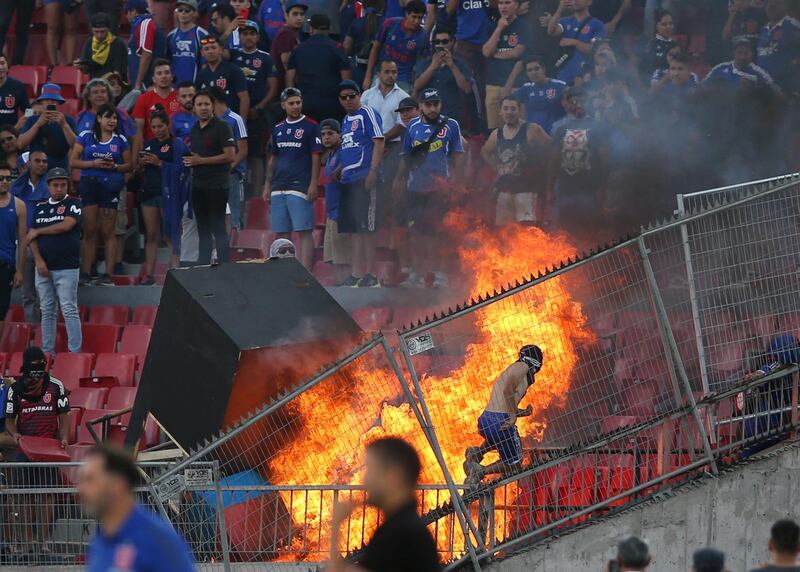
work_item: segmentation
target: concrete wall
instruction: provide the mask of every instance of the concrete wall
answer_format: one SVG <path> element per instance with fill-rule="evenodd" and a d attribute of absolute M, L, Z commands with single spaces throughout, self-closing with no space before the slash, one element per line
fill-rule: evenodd
<path fill-rule="evenodd" d="M 721 474 L 718 479 L 709 478 L 678 490 L 666 499 L 653 502 L 536 546 L 528 551 L 493 564 L 487 569 L 508 572 L 556 572 L 575 571 L 602 572 L 607 561 L 615 556 L 615 544 L 621 539 L 632 534 L 642 537 L 649 543 L 654 560 L 649 572 L 690 571 L 692 551 L 705 546 L 713 546 L 726 552 L 726 567 L 732 572 L 746 572 L 768 558 L 767 544 L 771 523 L 780 518 L 800 518 L 800 447 L 796 444 L 784 447 L 777 453 L 767 454 Z"/>

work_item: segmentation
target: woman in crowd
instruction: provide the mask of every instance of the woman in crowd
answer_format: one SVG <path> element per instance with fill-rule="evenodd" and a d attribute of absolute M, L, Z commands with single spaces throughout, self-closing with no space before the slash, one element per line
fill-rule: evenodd
<path fill-rule="evenodd" d="M 144 143 L 137 168 L 143 177 L 138 200 L 145 226 L 146 238 L 144 272 L 140 285 L 153 285 L 157 252 L 163 230 L 170 254 L 170 268 L 179 266 L 180 242 L 180 224 L 182 208 L 188 196 L 188 170 L 184 169 L 181 156 L 189 150 L 180 139 L 172 136 L 169 123 L 169 118 L 163 107 L 157 104 L 157 108 L 149 116 L 150 127 L 155 137 Z"/>
<path fill-rule="evenodd" d="M 114 97 L 112 84 L 104 78 L 94 78 L 87 83 L 82 92 L 84 110 L 77 116 L 78 133 L 92 130 L 95 122 L 95 117 L 98 109 L 105 105 L 114 104 Z M 130 140 L 135 133 L 135 124 L 128 114 L 123 109 L 117 109 L 118 132 Z"/>
<path fill-rule="evenodd" d="M 674 20 L 673 15 L 668 11 L 664 10 L 660 10 L 656 12 L 655 25 L 655 32 L 654 36 L 647 44 L 641 60 L 641 73 L 643 78 L 650 78 L 656 70 L 668 68 L 667 54 L 678 44 L 673 38 L 674 30 Z"/>
<path fill-rule="evenodd" d="M 83 232 L 80 281 L 83 286 L 93 282 L 99 285 L 113 285 L 109 272 L 116 260 L 117 243 L 115 233 L 115 227 L 120 193 L 124 185 L 124 173 L 131 171 L 132 163 L 129 143 L 126 137 L 120 134 L 116 109 L 109 103 L 98 108 L 92 130 L 81 132 L 71 152 L 71 166 L 81 170 L 78 192 L 83 204 L 82 220 Z M 104 252 L 107 263 L 105 272 L 94 280 L 90 273 L 96 257 L 98 228 L 104 244 Z"/>
<path fill-rule="evenodd" d="M 7 124 L 0 126 L 0 167 L 6 167 L 11 170 L 11 174 L 15 177 L 19 175 L 20 166 L 19 163 L 20 152 L 17 146 L 18 131 L 14 126 Z"/>

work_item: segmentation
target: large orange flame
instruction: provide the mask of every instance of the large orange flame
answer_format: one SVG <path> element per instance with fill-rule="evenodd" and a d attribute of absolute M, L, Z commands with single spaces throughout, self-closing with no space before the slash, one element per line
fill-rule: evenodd
<path fill-rule="evenodd" d="M 543 348 L 546 363 L 522 406 L 533 405 L 533 416 L 518 421 L 518 428 L 528 448 L 540 441 L 547 426 L 546 410 L 563 405 L 577 361 L 576 344 L 591 338 L 579 303 L 572 299 L 562 277 L 556 277 L 470 313 L 474 322 L 462 355 L 452 358 L 456 364 L 445 373 L 426 370 L 426 355 L 414 357 L 422 391 L 438 435 L 444 460 L 456 483 L 464 480 L 463 464 L 465 447 L 481 443 L 475 424 L 488 399 L 494 379 L 516 358 L 519 346 L 535 342 Z M 269 463 L 271 481 L 276 484 L 360 484 L 365 444 L 386 434 L 405 438 L 416 446 L 422 458 L 424 483 L 444 483 L 443 474 L 391 369 L 361 359 L 350 365 L 347 374 L 302 394 L 291 406 L 304 421 L 296 440 L 276 453 Z M 578 253 L 565 237 L 530 227 L 514 226 L 490 230 L 460 215 L 451 215 L 444 225 L 459 237 L 458 258 L 464 276 L 469 277 L 469 296 L 476 298 Z M 309 498 L 284 492 L 283 499 L 296 524 L 304 523 L 283 559 L 322 558 L 328 547 L 333 496 Z M 360 511 L 350 520 L 340 550 L 358 549 L 377 523 L 375 512 Z M 436 534 L 440 550 L 448 552 L 463 550 L 463 539 L 458 530 L 451 536 L 442 532 L 450 523 L 439 522 Z M 422 511 L 431 510 L 448 499 L 447 493 L 422 497 Z M 507 523 L 498 523 L 497 534 Z"/>

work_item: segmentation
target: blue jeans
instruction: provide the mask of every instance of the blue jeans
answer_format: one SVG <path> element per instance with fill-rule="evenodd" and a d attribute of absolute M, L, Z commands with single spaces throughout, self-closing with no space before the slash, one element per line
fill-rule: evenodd
<path fill-rule="evenodd" d="M 82 333 L 77 301 L 78 282 L 80 270 L 76 269 L 50 270 L 48 277 L 42 277 L 37 272 L 35 282 L 41 309 L 42 347 L 44 352 L 54 354 L 56 333 L 57 304 L 60 305 L 66 328 L 68 341 L 68 348 L 70 352 L 80 352 L 82 344 Z"/>

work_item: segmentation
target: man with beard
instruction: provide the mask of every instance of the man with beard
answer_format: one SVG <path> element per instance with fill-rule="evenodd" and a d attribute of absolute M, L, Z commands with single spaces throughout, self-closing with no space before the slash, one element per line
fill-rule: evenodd
<path fill-rule="evenodd" d="M 331 545 L 331 560 L 326 572 L 438 572 L 441 568 L 434 540 L 421 518 L 417 514 L 416 487 L 421 470 L 420 460 L 413 447 L 399 438 L 389 437 L 374 441 L 366 446 L 366 471 L 364 482 L 367 494 L 367 503 L 383 511 L 381 523 L 360 555 L 356 564 L 350 564 L 342 560 L 338 551 L 341 527 L 348 518 L 355 506 L 347 503 L 337 504 L 334 508 Z"/>
<path fill-rule="evenodd" d="M 138 504 L 133 490 L 140 482 L 139 471 L 129 454 L 121 450 L 100 445 L 90 451 L 80 471 L 78 491 L 86 511 L 99 520 L 99 528 L 88 549 L 87 572 L 97 572 L 111 570 L 129 570 L 161 572 L 194 572 L 196 568 L 186 543 L 169 523 Z"/>
<path fill-rule="evenodd" d="M 442 189 L 441 181 L 463 172 L 462 165 L 465 156 L 460 127 L 456 120 L 441 115 L 442 102 L 438 90 L 429 88 L 422 91 L 420 98 L 422 115 L 408 125 L 404 138 L 400 164 L 394 182 L 395 197 L 405 195 L 409 230 L 412 237 L 413 269 L 407 281 L 409 285 L 423 286 L 423 282 L 428 282 L 431 274 L 434 288 L 447 286 L 447 280 L 442 268 L 436 266 L 444 259 L 437 255 L 438 242 L 434 237 L 440 230 L 440 223 L 448 210 L 446 189 Z M 451 158 L 453 162 L 452 172 L 450 166 Z"/>

